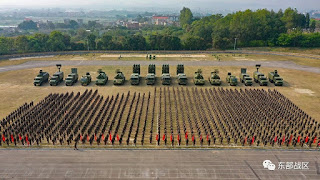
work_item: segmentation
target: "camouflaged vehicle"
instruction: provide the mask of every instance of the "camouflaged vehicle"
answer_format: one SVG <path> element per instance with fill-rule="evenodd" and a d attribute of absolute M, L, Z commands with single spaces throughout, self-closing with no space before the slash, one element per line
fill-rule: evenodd
<path fill-rule="evenodd" d="M 171 77 L 169 73 L 169 64 L 163 64 L 162 69 L 162 78 L 161 76 L 162 84 L 165 85 L 170 85 L 171 83 Z"/>
<path fill-rule="evenodd" d="M 64 73 L 60 71 L 61 70 L 61 66 L 63 65 L 60 64 L 58 64 L 56 65 L 59 70 L 59 71 L 53 74 L 53 76 L 51 77 L 49 82 L 50 86 L 56 86 L 60 84 L 62 82 L 63 82 L 64 77 Z"/>
<path fill-rule="evenodd" d="M 103 69 L 99 69 L 98 72 L 97 80 L 96 81 L 96 85 L 106 85 L 108 81 L 108 77 L 106 73 L 101 70 Z"/>
<path fill-rule="evenodd" d="M 80 80 L 82 86 L 87 86 L 91 83 L 92 79 L 92 78 L 89 72 L 87 72 L 86 75 L 83 75 Z"/>
<path fill-rule="evenodd" d="M 116 76 L 114 78 L 113 84 L 116 85 L 123 85 L 125 82 L 125 77 L 123 73 L 118 69 L 116 71 Z"/>
<path fill-rule="evenodd" d="M 264 74 L 260 72 L 259 73 L 259 69 L 261 66 L 262 65 L 258 64 L 256 65 L 257 71 L 254 72 L 253 75 L 254 80 L 257 84 L 258 82 L 260 86 L 266 86 L 268 85 L 268 81 Z"/>
<path fill-rule="evenodd" d="M 202 70 L 200 69 L 199 69 L 195 72 L 193 80 L 195 85 L 204 85 L 205 84 L 205 80 L 202 74 Z"/>
<path fill-rule="evenodd" d="M 248 75 L 250 74 L 247 74 L 247 69 L 245 68 L 241 68 L 241 72 L 239 76 L 240 78 L 240 82 L 245 84 L 245 86 L 252 86 L 253 82 L 252 78 Z"/>
<path fill-rule="evenodd" d="M 215 69 L 212 73 L 211 71 L 211 76 L 209 77 L 209 81 L 211 85 L 220 86 L 222 82 L 219 75 L 217 74 L 219 73 L 218 69 Z"/>
<path fill-rule="evenodd" d="M 67 77 L 65 80 L 66 87 L 67 86 L 71 86 L 75 84 L 78 80 L 78 77 L 77 68 L 71 68 L 71 72 Z"/>
<path fill-rule="evenodd" d="M 232 75 L 231 72 L 228 72 L 226 79 L 227 83 L 229 83 L 231 87 L 232 86 L 237 86 L 238 80 L 236 77 L 237 76 Z"/>
<path fill-rule="evenodd" d="M 130 79 L 131 85 L 139 85 L 140 81 L 140 64 L 134 64 L 133 67 L 133 75 L 132 73 Z"/>
<path fill-rule="evenodd" d="M 268 77 L 270 82 L 275 84 L 275 86 L 282 86 L 283 84 L 283 80 L 278 73 L 278 71 L 276 70 L 272 71 L 274 72 L 269 72 Z"/>
<path fill-rule="evenodd" d="M 156 80 L 156 76 L 155 72 L 156 74 L 156 69 L 155 64 L 149 64 L 148 69 L 148 74 L 146 76 L 146 84 L 149 85 L 154 85 Z"/>
<path fill-rule="evenodd" d="M 187 85 L 187 81 L 188 81 L 186 74 L 184 72 L 184 65 L 182 64 L 178 64 L 177 67 L 177 74 L 178 84 L 181 85 Z"/>
<path fill-rule="evenodd" d="M 34 86 L 40 86 L 44 83 L 48 82 L 49 80 L 49 74 L 46 72 L 42 72 L 44 71 L 40 70 L 38 75 L 34 78 Z"/>

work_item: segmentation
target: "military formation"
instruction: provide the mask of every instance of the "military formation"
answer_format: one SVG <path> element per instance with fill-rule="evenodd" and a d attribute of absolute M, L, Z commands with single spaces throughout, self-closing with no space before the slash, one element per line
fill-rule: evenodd
<path fill-rule="evenodd" d="M 239 81 L 236 76 L 231 74 L 229 71 L 226 78 L 226 82 L 231 86 L 237 86 L 239 82 L 244 84 L 246 86 L 252 86 L 254 82 L 259 84 L 261 86 L 268 86 L 268 82 L 272 83 L 276 86 L 283 86 L 283 78 L 281 78 L 277 70 L 268 73 L 268 78 L 258 70 L 262 65 L 256 64 L 257 71 L 253 72 L 253 78 L 248 74 L 246 68 L 242 68 L 239 77 Z M 49 81 L 50 86 L 56 86 L 63 82 L 64 74 L 61 70 L 61 64 L 57 64 L 58 71 L 53 74 L 53 76 L 49 77 L 49 74 L 40 70 L 39 74 L 34 78 L 34 86 L 40 86 Z M 162 64 L 161 85 L 172 85 L 172 78 L 170 74 L 170 68 L 169 64 Z M 133 64 L 133 72 L 130 77 L 130 85 L 139 85 L 141 82 L 141 73 L 140 64 Z M 184 64 L 178 64 L 176 70 L 177 68 L 176 78 L 179 85 L 188 85 L 188 78 L 184 71 Z M 148 72 L 145 79 L 147 85 L 154 85 L 157 79 L 156 76 L 156 68 L 155 64 L 150 64 L 148 67 Z M 77 68 L 71 68 L 71 73 L 66 77 L 65 82 L 66 86 L 71 86 L 78 82 L 78 75 Z M 215 69 L 211 74 L 207 81 L 212 85 L 219 86 L 223 83 L 219 75 L 219 70 Z M 98 71 L 98 75 L 96 78 L 95 84 L 99 86 L 107 85 L 108 79 L 108 75 L 100 69 Z M 206 81 L 202 73 L 202 69 L 198 69 L 194 74 L 193 83 L 200 86 L 205 85 Z M 114 85 L 121 85 L 125 84 L 126 78 L 123 72 L 117 69 L 113 82 Z M 82 86 L 88 86 L 92 81 L 92 77 L 88 71 L 87 73 L 80 78 L 80 82 Z"/>
<path fill-rule="evenodd" d="M 88 90 L 81 94 L 72 92 L 59 94 L 53 92 L 36 104 L 32 102 L 24 104 L 4 118 L 0 124 L 1 146 L 10 146 L 67 145 L 71 146 L 79 144 L 86 146 L 138 145 L 169 146 L 214 146 L 218 145 L 228 146 L 295 147 L 319 147 L 320 124 L 276 90 L 251 89 L 206 88 L 163 87 L 155 88 L 153 93 L 133 93 L 129 92 L 105 97 L 99 95 L 98 91 Z"/>

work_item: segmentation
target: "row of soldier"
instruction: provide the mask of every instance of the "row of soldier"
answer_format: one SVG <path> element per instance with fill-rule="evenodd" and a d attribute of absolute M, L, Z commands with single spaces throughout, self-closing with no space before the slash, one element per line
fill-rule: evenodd
<path fill-rule="evenodd" d="M 73 141 L 90 142 L 91 145 L 95 140 L 99 144 L 101 140 L 107 143 L 109 138 L 112 144 L 117 140 L 121 143 L 128 126 L 128 135 L 126 141 L 128 146 L 132 133 L 135 145 L 140 133 L 142 133 L 141 144 L 143 144 L 149 112 L 151 113 L 150 142 L 152 144 L 156 101 L 158 98 L 157 129 L 156 140 L 159 145 L 161 138 L 167 145 L 167 138 L 170 137 L 171 145 L 175 144 L 174 128 L 179 146 L 181 142 L 180 119 L 182 119 L 183 132 L 187 146 L 189 139 L 188 133 L 191 132 L 191 139 L 194 145 L 197 138 L 202 146 L 205 137 L 209 146 L 211 141 L 215 144 L 218 138 L 221 144 L 239 143 L 253 145 L 291 145 L 296 146 L 305 144 L 309 146 L 320 142 L 317 138 L 320 128 L 320 124 L 300 109 L 284 96 L 276 90 L 251 89 L 237 90 L 218 88 L 202 89 L 194 88 L 190 90 L 186 88 L 160 88 L 159 97 L 156 97 L 156 88 L 153 99 L 152 110 L 148 112 L 151 94 L 146 99 L 144 94 L 140 97 L 135 94 L 129 103 L 130 93 L 104 98 L 91 90 L 86 90 L 81 96 L 80 93 L 50 94 L 33 107 L 33 102 L 24 104 L 1 121 L 0 128 L 2 135 L 2 142 L 28 144 L 36 143 L 40 144 L 44 139 L 54 144 L 59 140 L 62 145 L 65 141 L 69 144 Z M 127 106 L 130 106 L 127 117 L 122 117 Z M 126 121 L 121 132 L 120 126 L 122 119 Z M 146 108 L 144 119 L 142 117 L 143 108 Z M 173 126 L 173 116 L 175 116 L 176 127 Z M 167 136 L 167 128 L 168 124 L 170 129 L 169 136 Z M 140 124 L 143 131 L 139 132 Z"/>

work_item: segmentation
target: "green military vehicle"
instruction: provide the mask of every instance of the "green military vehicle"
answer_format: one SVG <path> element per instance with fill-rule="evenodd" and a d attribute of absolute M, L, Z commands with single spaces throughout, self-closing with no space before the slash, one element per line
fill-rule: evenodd
<path fill-rule="evenodd" d="M 140 81 L 140 64 L 134 64 L 133 67 L 133 74 L 131 74 L 130 81 L 131 81 L 131 85 L 139 85 Z"/>
<path fill-rule="evenodd" d="M 170 85 L 171 83 L 171 77 L 169 73 L 169 64 L 163 64 L 162 69 L 162 78 L 161 76 L 162 84 L 165 85 Z"/>
<path fill-rule="evenodd" d="M 212 73 L 211 71 L 211 76 L 209 77 L 209 81 L 211 85 L 213 85 L 217 86 L 221 85 L 222 82 L 219 75 L 217 74 L 219 73 L 218 69 L 215 69 Z"/>
<path fill-rule="evenodd" d="M 155 64 L 149 64 L 148 69 L 148 73 L 146 77 L 146 84 L 149 85 L 154 85 L 156 80 L 156 75 L 155 77 L 156 69 Z"/>
<path fill-rule="evenodd" d="M 232 75 L 231 72 L 228 72 L 228 74 L 226 78 L 227 83 L 231 84 L 229 85 L 232 86 L 237 86 L 238 81 L 236 77 L 237 76 Z"/>
<path fill-rule="evenodd" d="M 123 73 L 118 69 L 116 71 L 116 76 L 114 78 L 113 84 L 116 85 L 123 85 L 125 82 L 125 77 Z"/>
<path fill-rule="evenodd" d="M 240 82 L 244 83 L 246 87 L 247 86 L 252 86 L 253 82 L 252 78 L 248 75 L 250 74 L 247 74 L 247 69 L 245 68 L 241 68 L 241 72 L 239 76 L 240 76 Z"/>
<path fill-rule="evenodd" d="M 178 84 L 181 85 L 187 85 L 187 81 L 188 81 L 186 74 L 184 72 L 184 65 L 182 64 L 178 64 L 177 67 L 177 74 Z"/>
<path fill-rule="evenodd" d="M 260 72 L 259 73 L 259 69 L 261 66 L 262 65 L 258 64 L 256 65 L 257 71 L 254 72 L 253 75 L 254 80 L 257 84 L 258 82 L 260 86 L 266 86 L 268 85 L 268 81 L 264 74 Z"/>
<path fill-rule="evenodd" d="M 83 75 L 80 80 L 82 86 L 87 86 L 91 83 L 92 79 L 92 78 L 89 72 L 87 72 L 86 75 Z"/>
<path fill-rule="evenodd" d="M 195 85 L 204 85 L 205 84 L 205 80 L 202 74 L 202 70 L 200 69 L 199 69 L 195 72 L 193 80 Z"/>
<path fill-rule="evenodd" d="M 49 78 L 49 74 L 46 72 L 42 72 L 44 71 L 40 70 L 38 75 L 34 78 L 34 86 L 40 86 L 44 83 L 48 82 Z"/>
<path fill-rule="evenodd" d="M 56 86 L 60 84 L 62 82 L 63 82 L 64 77 L 64 73 L 60 71 L 61 67 L 61 64 L 58 64 L 56 65 L 59 70 L 58 72 L 54 73 L 52 77 L 51 77 L 49 82 L 50 86 Z"/>
<path fill-rule="evenodd" d="M 78 77 L 77 68 L 73 68 L 72 67 L 71 72 L 67 77 L 65 80 L 66 87 L 67 86 L 71 86 L 75 84 L 78 80 Z"/>
<path fill-rule="evenodd" d="M 106 85 L 108 81 L 108 77 L 106 73 L 101 70 L 103 69 L 99 69 L 98 72 L 97 80 L 96 81 L 96 85 Z"/>
<path fill-rule="evenodd" d="M 268 77 L 270 82 L 275 84 L 275 86 L 282 86 L 283 84 L 283 80 L 278 73 L 277 69 L 276 71 L 275 69 L 274 72 L 269 72 Z"/>

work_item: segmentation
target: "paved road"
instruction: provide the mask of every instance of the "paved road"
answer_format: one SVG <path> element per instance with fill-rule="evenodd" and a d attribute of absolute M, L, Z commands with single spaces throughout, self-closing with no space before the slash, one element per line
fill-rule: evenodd
<path fill-rule="evenodd" d="M 305 66 L 299 65 L 293 62 L 287 61 L 220 61 L 222 62 L 214 61 L 123 61 L 119 60 L 115 61 L 98 61 L 86 60 L 82 61 L 78 60 L 70 61 L 66 61 L 60 60 L 62 61 L 29 61 L 25 63 L 17 65 L 13 65 L 0 67 L 0 72 L 4 72 L 9 71 L 25 69 L 34 68 L 53 66 L 57 64 L 61 64 L 65 66 L 104 66 L 108 65 L 108 66 L 112 65 L 117 66 L 131 66 L 134 64 L 139 64 L 146 66 L 152 62 L 158 66 L 166 63 L 172 65 L 176 65 L 181 63 L 187 66 L 254 66 L 257 64 L 262 64 L 263 67 L 272 67 L 292 69 L 299 70 L 316 73 L 320 73 L 320 68 L 315 67 Z"/>
<path fill-rule="evenodd" d="M 52 179 L 63 178 L 78 178 L 87 179 L 92 178 L 115 179 L 274 179 L 320 179 L 320 152 L 314 151 L 277 151 L 255 150 L 101 150 L 82 150 L 76 151 L 65 149 L 56 149 L 26 150 L 18 149 L 8 150 L 2 149 L 0 152 L 0 179 L 11 178 L 21 178 L 25 179 L 48 178 Z M 278 169 L 279 162 L 309 162 L 307 166 L 310 169 L 298 169 L 294 170 Z M 262 163 L 266 159 L 270 160 L 276 165 L 276 171 L 271 171 L 263 168 Z"/>

